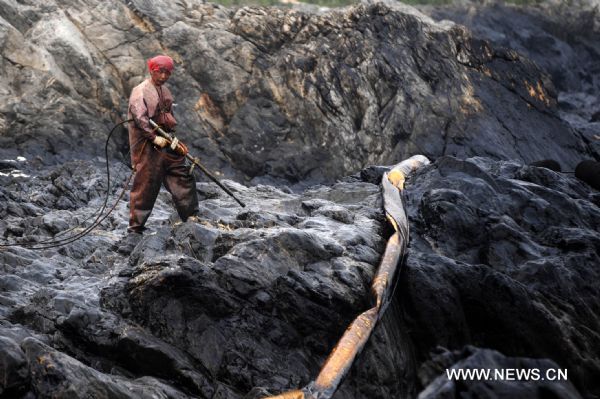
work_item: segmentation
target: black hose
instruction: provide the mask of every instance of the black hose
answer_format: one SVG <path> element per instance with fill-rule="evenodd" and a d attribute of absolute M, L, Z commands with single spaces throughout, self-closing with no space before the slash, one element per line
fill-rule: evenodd
<path fill-rule="evenodd" d="M 105 198 L 102 205 L 94 214 L 96 217 L 92 224 L 82 231 L 71 236 L 62 238 L 57 240 L 53 237 L 42 241 L 35 242 L 0 244 L 0 248 L 20 246 L 33 250 L 40 250 L 63 246 L 71 243 L 83 237 L 88 234 L 103 221 L 109 216 L 123 196 L 133 174 L 133 171 L 127 180 L 119 197 L 111 209 L 103 217 L 102 215 L 107 206 L 110 194 L 110 171 L 108 151 L 109 140 L 116 129 L 118 127 L 125 123 L 133 121 L 131 118 L 114 125 L 109 134 L 105 143 L 105 152 L 107 176 L 107 189 Z M 82 226 L 82 224 L 80 224 L 58 234 L 63 234 L 76 228 Z"/>

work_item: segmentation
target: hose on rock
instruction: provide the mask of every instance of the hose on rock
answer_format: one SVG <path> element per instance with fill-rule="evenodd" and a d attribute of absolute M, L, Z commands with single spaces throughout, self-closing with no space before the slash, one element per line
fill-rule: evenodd
<path fill-rule="evenodd" d="M 105 142 L 105 153 L 107 177 L 107 188 L 105 197 L 102 205 L 94 214 L 96 216 L 92 224 L 75 234 L 58 239 L 51 237 L 41 241 L 27 242 L 17 242 L 0 244 L 0 250 L 5 248 L 17 246 L 23 247 L 32 250 L 41 250 L 63 246 L 69 244 L 78 240 L 90 233 L 93 229 L 100 225 L 114 210 L 124 195 L 135 171 L 130 174 L 125 183 L 118 198 L 106 214 L 103 214 L 107 207 L 110 195 L 110 167 L 109 162 L 108 147 L 111 136 L 118 127 L 133 120 L 129 119 L 118 123 L 112 128 Z M 73 227 L 58 234 L 61 235 L 83 226 L 83 222 Z"/>
<path fill-rule="evenodd" d="M 279 395 L 268 397 L 263 399 L 330 399 L 335 393 L 340 384 L 350 369 L 354 361 L 363 349 L 375 328 L 377 321 L 381 319 L 395 292 L 402 263 L 403 263 L 409 238 L 409 227 L 408 218 L 402 197 L 406 177 L 411 172 L 422 166 L 431 163 L 424 155 L 416 155 L 395 166 L 382 176 L 382 186 L 384 207 L 386 218 L 395 231 L 388 241 L 377 271 L 372 281 L 371 292 L 373 307 L 358 315 L 346 330 L 328 357 L 321 369 L 316 379 L 301 389 L 286 392 Z"/>

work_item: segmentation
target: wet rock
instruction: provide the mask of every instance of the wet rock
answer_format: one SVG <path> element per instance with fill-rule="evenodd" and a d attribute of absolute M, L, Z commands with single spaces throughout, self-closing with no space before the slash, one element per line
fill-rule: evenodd
<path fill-rule="evenodd" d="M 462 351 L 442 352 L 437 354 L 422 367 L 422 378 L 426 388 L 419 394 L 418 399 L 435 398 L 454 398 L 470 395 L 481 397 L 501 397 L 543 398 L 549 396 L 557 398 L 581 398 L 580 394 L 568 380 L 568 374 L 563 376 L 564 369 L 560 369 L 556 363 L 545 359 L 541 360 L 536 359 L 507 357 L 495 351 L 467 346 Z M 489 378 L 484 377 L 468 379 L 449 379 L 448 374 L 459 370 L 478 370 L 489 371 Z"/>
<path fill-rule="evenodd" d="M 3 73 L 0 79 L 0 154 L 8 171 L 0 171 L 0 235 L 22 245 L 0 248 L 0 355 L 4 360 L 2 390 L 26 397 L 161 397 L 252 398 L 303 386 L 311 380 L 350 320 L 368 305 L 368 289 L 388 235 L 378 183 L 387 166 L 416 151 L 439 160 L 406 180 L 406 195 L 411 224 L 410 252 L 393 302 L 335 399 L 377 399 L 452 394 L 433 371 L 418 373 L 432 364 L 567 367 L 571 385 L 471 384 L 464 389 L 473 395 L 599 396 L 598 330 L 599 198 L 596 192 L 571 176 L 526 163 L 553 158 L 568 172 L 583 158 L 597 158 L 597 126 L 589 122 L 597 96 L 596 70 L 584 70 L 596 61 L 596 25 L 589 12 L 580 29 L 561 30 L 561 9 L 571 22 L 569 9 L 540 7 L 526 12 L 511 6 L 485 6 L 457 14 L 487 27 L 475 33 L 450 22 L 435 22 L 411 7 L 395 2 L 368 4 L 321 12 L 245 7 L 236 10 L 198 2 L 50 2 L 7 2 L 0 4 Z M 121 184 L 131 172 L 118 162 L 127 133 L 119 129 L 109 144 L 112 182 L 108 191 L 101 154 L 108 128 L 125 113 L 127 95 L 145 73 L 145 58 L 163 51 L 174 57 L 178 66 L 169 83 L 178 100 L 179 134 L 212 170 L 238 181 L 222 181 L 249 205 L 243 209 L 213 184 L 199 180 L 200 222 L 180 223 L 165 191 L 161 192 L 142 240 L 129 257 L 115 251 L 128 223 L 127 195 L 117 202 Z M 58 249 L 47 239 L 71 237 L 93 223 L 107 192 L 115 211 L 90 234 Z M 554 58 L 540 59 L 528 50 L 558 51 L 568 70 L 562 77 Z M 440 344 L 450 349 L 441 358 L 429 354 Z M 494 14 L 511 22 L 497 25 Z"/>
<path fill-rule="evenodd" d="M 4 77 L 0 82 L 5 99 L 0 105 L 4 129 L 2 151 L 7 158 L 40 156 L 46 164 L 100 155 L 109 126 L 125 117 L 128 93 L 145 75 L 145 58 L 164 50 L 176 59 L 177 71 L 168 82 L 177 99 L 180 136 L 209 167 L 240 180 L 258 182 L 328 182 L 358 171 L 365 165 L 391 164 L 418 152 L 434 158 L 447 154 L 460 157 L 480 155 L 529 162 L 546 158 L 558 159 L 566 168 L 573 168 L 583 154 L 592 154 L 590 135 L 573 131 L 558 118 L 557 95 L 552 82 L 533 62 L 511 49 L 521 42 L 514 40 L 488 42 L 475 37 L 463 27 L 447 22 L 437 23 L 411 7 L 396 2 L 359 4 L 340 11 L 321 12 L 243 7 L 233 10 L 192 0 L 189 7 L 173 4 L 122 3 L 114 0 L 26 5 L 6 3 L 1 15 L 28 15 L 27 19 L 4 18 Z M 535 42 L 562 51 L 562 61 L 586 43 L 569 45 L 547 34 Z M 121 151 L 125 134 L 122 129 L 110 146 L 112 152 Z M 60 209 L 70 209 L 78 203 L 68 196 L 60 200 Z M 529 28 L 528 19 L 512 11 L 507 16 Z M 52 193 L 68 191 L 68 184 L 58 179 Z M 19 155 L 12 144 L 18 137 Z M 574 82 L 574 72 L 567 75 L 568 82 Z"/>
<path fill-rule="evenodd" d="M 597 190 L 600 190 L 600 162 L 593 161 L 589 160 L 585 160 L 578 164 L 575 170 L 575 176 Z"/>
<path fill-rule="evenodd" d="M 529 165 L 539 167 L 544 167 L 548 169 L 552 170 L 556 172 L 562 172 L 561 167 L 559 163 L 553 160 L 543 160 L 539 161 L 533 162 Z"/>
<path fill-rule="evenodd" d="M 2 336 L 0 339 L 0 394 L 6 397 L 11 396 L 17 396 L 25 391 L 29 381 L 29 371 L 25 355 L 17 343 L 10 338 Z"/>
<path fill-rule="evenodd" d="M 359 175 L 361 180 L 374 184 L 379 184 L 384 173 L 390 170 L 390 168 L 385 166 L 372 166 L 362 169 Z"/>
<path fill-rule="evenodd" d="M 495 46 L 510 48 L 534 61 L 544 71 L 548 74 L 557 90 L 557 97 L 560 117 L 569 123 L 583 139 L 588 150 L 593 156 L 583 156 L 578 162 L 586 158 L 593 158 L 597 160 L 600 156 L 600 141 L 597 135 L 599 130 L 594 116 L 600 108 L 600 72 L 597 67 L 600 51 L 600 34 L 597 23 L 598 16 L 595 2 L 587 0 L 577 0 L 570 3 L 551 1 L 538 2 L 532 6 L 526 6 L 496 2 L 477 5 L 473 2 L 457 2 L 439 7 L 419 6 L 422 11 L 438 20 L 450 20 L 468 27 L 476 36 L 490 41 Z M 564 170 L 573 171 L 575 165 L 567 165 L 561 162 Z"/>
<path fill-rule="evenodd" d="M 481 158 L 463 160 L 442 158 L 417 174 L 407 189 L 408 208 L 411 219 L 411 245 L 401 289 L 403 302 L 413 323 L 413 341 L 425 359 L 427 352 L 438 346 L 454 349 L 470 344 L 495 349 L 508 356 L 546 358 L 578 375 L 569 375 L 569 380 L 582 392 L 597 392 L 599 388 L 595 381 L 600 359 L 590 355 L 599 342 L 595 330 L 600 324 L 596 310 L 600 292 L 590 284 L 597 276 L 600 211 L 591 201 L 592 191 L 572 176 L 561 174 L 542 168 L 505 163 L 493 163 Z M 498 395 L 507 394 L 500 385 Z"/>
<path fill-rule="evenodd" d="M 332 205 L 321 207 L 313 213 L 317 215 L 322 215 L 343 223 L 350 224 L 354 221 L 354 217 L 352 213 L 349 212 L 346 208 L 338 206 Z"/>
<path fill-rule="evenodd" d="M 448 19 L 469 27 L 478 36 L 525 54 L 550 73 L 559 90 L 564 91 L 582 91 L 589 85 L 598 85 L 596 69 L 589 67 L 597 55 L 595 51 L 598 45 L 595 41 L 599 31 L 594 27 L 594 17 L 593 2 L 585 0 L 577 0 L 569 7 L 559 2 L 544 2 L 534 7 L 526 7 L 509 4 L 492 3 L 479 7 L 467 3 L 438 7 L 418 7 L 437 20 Z"/>
<path fill-rule="evenodd" d="M 187 360 L 185 355 L 174 348 L 148 334 L 143 330 L 132 328 L 125 328 L 118 339 L 117 349 L 125 354 L 121 362 L 128 368 L 144 375 L 152 375 L 178 381 L 177 385 L 183 386 L 188 390 L 201 395 L 203 397 L 211 397 L 215 394 L 213 385 L 207 377 L 196 371 L 194 365 Z"/>
<path fill-rule="evenodd" d="M 142 234 L 134 232 L 129 232 L 117 245 L 117 251 L 124 255 L 129 255 L 134 250 L 137 245 L 142 239 Z"/>
<path fill-rule="evenodd" d="M 354 206 L 353 212 L 375 205 L 377 186 L 358 184 L 340 184 L 333 190 L 323 187 L 310 191 L 308 195 L 289 194 L 263 186 L 245 189 L 243 195 L 250 205 L 246 209 L 225 207 L 223 198 L 206 199 L 202 204 L 207 209 L 214 209 L 215 213 L 205 213 L 200 224 L 190 222 L 162 228 L 142 241 L 128 260 L 130 270 L 117 285 L 104 289 L 102 302 L 105 306 L 142 325 L 158 337 L 187 354 L 218 380 L 232 384 L 238 394 L 244 394 L 256 386 L 267 386 L 277 390 L 293 387 L 308 379 L 317 364 L 315 359 L 321 359 L 358 308 L 365 306 L 366 290 L 382 249 L 380 241 L 374 238 L 381 234 L 381 226 L 370 211 L 350 213 L 345 206 Z M 352 205 L 338 206 L 330 198 L 337 198 Z M 331 315 L 330 308 L 338 308 L 337 315 Z"/>
<path fill-rule="evenodd" d="M 249 205 L 243 209 L 221 193 L 202 200 L 200 222 L 179 223 L 162 193 L 143 239 L 129 258 L 118 254 L 115 245 L 126 231 L 127 203 L 119 204 L 115 214 L 90 235 L 68 247 L 38 252 L 16 247 L 0 252 L 4 266 L 0 307 L 12 330 L 0 329 L 1 336 L 20 344 L 31 335 L 49 347 L 35 346 L 57 363 L 54 386 L 45 377 L 33 378 L 30 357 L 25 357 L 29 374 L 11 379 L 17 392 L 61 392 L 69 380 L 82 373 L 90 386 L 121 394 L 122 389 L 149 389 L 174 395 L 239 398 L 264 390 L 274 393 L 302 386 L 313 378 L 325 357 L 357 312 L 367 307 L 367 293 L 386 238 L 379 186 L 354 179 L 293 193 L 267 186 L 246 187 L 227 182 Z M 471 343 L 502 352 L 505 356 L 550 359 L 570 372 L 569 378 L 581 393 L 596 392 L 594 376 L 598 368 L 594 354 L 598 292 L 593 285 L 600 242 L 598 212 L 591 189 L 573 177 L 544 168 L 481 158 L 462 160 L 445 157 L 406 179 L 406 194 L 412 234 L 408 260 L 397 290 L 399 302 L 392 305 L 336 396 L 342 399 L 416 396 L 429 382 L 417 380 L 418 370 L 438 344 L 456 351 Z M 85 205 L 64 215 L 82 220 L 95 206 Z M 24 183 L 34 190 L 45 185 L 45 179 Z M 84 192 L 83 181 L 73 181 L 72 192 Z M 208 193 L 207 182 L 198 186 Z"/>
<path fill-rule="evenodd" d="M 31 370 L 32 387 L 37 397 L 43 398 L 58 397 L 84 398 L 93 397 L 120 398 L 138 398 L 152 396 L 181 399 L 189 397 L 159 381 L 148 377 L 137 380 L 129 381 L 121 377 L 103 374 L 55 350 L 32 338 L 27 338 L 21 346 L 27 357 Z"/>
<path fill-rule="evenodd" d="M 70 226 L 74 224 L 73 220 L 69 220 L 70 213 L 60 212 L 56 212 L 54 213 L 47 213 L 43 216 L 41 221 L 43 225 L 50 233 L 55 234 L 62 231 L 67 230 Z M 57 207 L 62 210 L 62 206 L 57 202 Z"/>
<path fill-rule="evenodd" d="M 219 238 L 220 234 L 218 230 L 209 228 L 193 222 L 189 222 L 176 226 L 173 236 L 170 239 L 168 245 L 178 249 L 189 256 L 191 256 L 203 262 L 211 261 L 215 257 L 213 249 L 216 242 Z M 248 221 L 248 218 L 243 219 Z"/>

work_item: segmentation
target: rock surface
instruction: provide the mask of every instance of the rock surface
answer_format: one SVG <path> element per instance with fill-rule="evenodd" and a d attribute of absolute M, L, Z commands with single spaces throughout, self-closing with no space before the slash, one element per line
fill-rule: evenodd
<path fill-rule="evenodd" d="M 235 178 L 251 181 L 328 182 L 372 164 L 392 164 L 417 152 L 434 159 L 443 155 L 463 157 L 479 155 L 525 162 L 553 158 L 572 170 L 582 157 L 598 156 L 581 135 L 558 118 L 557 95 L 553 82 L 533 62 L 507 47 L 497 46 L 473 36 L 464 27 L 450 23 L 436 23 L 413 8 L 398 3 L 361 5 L 317 14 L 293 10 L 252 8 L 229 9 L 198 1 L 178 2 L 116 1 L 49 1 L 43 3 L 3 1 L 0 10 L 3 47 L 0 111 L 3 153 L 7 158 L 41 156 L 46 163 L 67 159 L 73 155 L 94 154 L 112 123 L 125 114 L 128 95 L 145 74 L 145 59 L 161 51 L 173 56 L 178 68 L 169 82 L 176 98 L 180 135 L 212 166 Z M 117 147 L 121 147 L 126 136 L 122 133 Z"/>
<path fill-rule="evenodd" d="M 313 377 L 350 320 L 368 306 L 366 292 L 388 236 L 378 184 L 386 166 L 418 151 L 436 160 L 406 181 L 406 200 L 412 229 L 409 253 L 393 302 L 335 399 L 369 399 L 405 397 L 600 397 L 599 310 L 600 195 L 573 176 L 523 164 L 553 157 L 566 171 L 585 158 L 598 158 L 594 122 L 578 125 L 572 122 L 589 111 L 571 112 L 558 94 L 585 91 L 598 98 L 596 74 L 580 88 L 569 84 L 597 55 L 595 33 L 572 33 L 559 46 L 583 57 L 553 86 L 556 71 L 530 53 L 518 35 L 503 41 L 449 22 L 437 23 L 412 8 L 398 3 L 362 5 L 319 13 L 263 8 L 229 9 L 196 1 L 22 1 L 0 0 L 1 73 L 0 77 L 0 234 L 7 241 L 48 246 L 43 237 L 69 237 L 91 223 L 108 187 L 101 152 L 108 127 L 125 112 L 127 94 L 144 73 L 144 58 L 163 51 L 175 57 L 179 67 L 170 81 L 179 105 L 180 134 L 210 166 L 235 179 L 224 183 L 250 206 L 242 209 L 211 183 L 199 182 L 200 222 L 179 223 L 167 192 L 161 192 L 149 223 L 151 230 L 128 257 L 116 252 L 127 223 L 127 192 L 114 211 L 93 233 L 67 246 L 36 251 L 18 246 L 0 248 L 0 396 L 13 398 L 56 397 L 255 399 L 306 385 Z M 445 368 L 567 368 L 568 382 L 447 381 Z M 551 9 L 532 9 L 521 15 L 509 6 L 497 12 L 506 21 L 517 15 L 530 19 L 533 38 L 552 20 L 556 35 L 561 24 Z M 111 207 L 130 170 L 112 159 Z M 124 134 L 118 134 L 110 149 L 122 149 Z M 486 7 L 478 7 L 481 24 L 488 23 Z M 438 17 L 461 14 L 440 8 Z M 528 56 L 552 74 L 547 76 Z"/>
<path fill-rule="evenodd" d="M 596 160 L 600 160 L 600 122 L 594 116 L 600 112 L 600 69 L 598 65 L 600 54 L 600 15 L 597 2 L 589 0 L 575 0 L 570 2 L 556 1 L 545 1 L 531 7 L 525 7 L 494 2 L 483 5 L 477 5 L 467 2 L 438 7 L 420 6 L 421 10 L 437 20 L 450 20 L 468 27 L 475 36 L 488 40 L 492 45 L 510 48 L 530 59 L 550 75 L 558 93 L 558 107 L 561 117 L 581 134 L 591 154 Z"/>
<path fill-rule="evenodd" d="M 509 356 L 548 358 L 569 371 L 569 381 L 587 393 L 599 394 L 600 359 L 593 348 L 600 346 L 598 331 L 600 324 L 598 302 L 600 291 L 594 282 L 600 277 L 600 213 L 598 192 L 573 179 L 547 169 L 508 163 L 496 163 L 484 158 L 462 160 L 446 157 L 438 160 L 434 166 L 425 168 L 408 182 L 407 201 L 412 224 L 410 250 L 400 287 L 401 299 L 413 327 L 411 334 L 417 353 L 425 354 L 439 346 L 455 349 L 467 344 L 496 349 Z"/>
<path fill-rule="evenodd" d="M 96 232 L 66 247 L 38 252 L 18 247 L 4 248 L 1 253 L 4 272 L 0 278 L 2 290 L 2 339 L 6 339 L 7 379 L 4 389 L 25 394 L 30 391 L 39 397 L 65 397 L 71 394 L 114 397 L 214 397 L 239 398 L 262 387 L 274 392 L 307 383 L 357 310 L 366 307 L 367 289 L 386 241 L 379 186 L 353 179 L 330 186 L 316 186 L 298 195 L 269 186 L 248 188 L 231 181 L 225 183 L 249 205 L 243 209 L 208 183 L 198 183 L 201 200 L 201 223 L 177 223 L 166 194 L 162 192 L 150 222 L 155 232 L 146 235 L 128 258 L 116 252 L 116 244 L 125 227 L 127 210 L 124 200 Z M 376 335 L 379 344 L 366 352 L 366 367 L 340 391 L 340 398 L 359 397 L 365 388 L 383 398 L 406 389 L 399 376 L 406 355 L 392 345 L 391 333 L 382 328 Z M 96 174 L 99 166 L 81 161 L 68 163 L 52 173 L 26 179 L 4 178 L 2 193 L 8 198 L 18 185 L 25 192 L 37 192 L 63 177 L 72 176 L 70 187 L 61 189 L 79 199 L 61 220 L 70 228 L 102 202 L 95 192 L 88 192 L 87 181 L 76 179 L 77 173 L 87 176 Z M 29 212 L 35 205 L 15 198 L 14 206 L 2 210 L 4 237 L 24 242 L 29 235 L 53 234 L 54 223 L 43 221 L 56 205 L 50 195 L 46 203 Z"/>
<path fill-rule="evenodd" d="M 427 381 L 431 374 L 435 375 L 435 370 L 482 370 L 482 366 L 491 370 L 490 377 L 496 373 L 499 381 L 492 384 L 482 379 L 466 384 L 462 382 L 450 381 L 445 371 L 441 376 L 437 376 L 418 397 L 423 398 L 443 398 L 459 396 L 463 397 L 530 398 L 538 398 L 549 397 L 569 399 L 582 398 L 577 390 L 568 382 L 545 381 L 546 376 L 557 380 L 559 366 L 552 361 L 535 359 L 506 357 L 495 351 L 488 350 L 467 346 L 463 350 L 453 352 L 443 351 L 435 356 L 422 367 L 422 380 Z M 526 380 L 516 380 L 516 370 L 527 372 L 530 379 Z"/>
<path fill-rule="evenodd" d="M 331 186 L 316 186 L 298 194 L 263 185 L 248 188 L 228 180 L 226 184 L 250 205 L 243 210 L 209 183 L 197 183 L 201 199 L 201 223 L 178 223 L 166 193 L 161 193 L 149 226 L 155 230 L 143 238 L 129 258 L 115 251 L 125 226 L 127 208 L 124 200 L 97 231 L 69 246 L 40 252 L 17 247 L 2 250 L 1 303 L 5 391 L 23 395 L 67 397 L 71 392 L 112 397 L 195 397 L 256 398 L 307 384 L 314 377 L 329 350 L 358 311 L 368 307 L 366 292 L 386 239 L 379 188 L 356 175 Z M 409 254 L 394 303 L 335 398 L 383 398 L 412 396 L 439 397 L 441 387 L 430 365 L 439 346 L 458 351 L 466 344 L 495 349 L 515 359 L 505 362 L 501 354 L 470 357 L 469 367 L 566 367 L 569 381 L 540 384 L 541 391 L 580 392 L 590 397 L 597 394 L 600 362 L 594 349 L 598 344 L 598 267 L 600 211 L 598 194 L 572 177 L 541 168 L 474 157 L 464 161 L 445 156 L 407 180 L 406 199 L 412 227 Z M 94 176 L 99 166 L 83 161 L 66 164 L 51 174 L 26 179 L 3 177 L 2 195 L 8 198 L 18 185 L 25 192 L 37 192 L 63 177 L 71 176 L 74 208 L 62 211 L 70 228 L 101 203 L 101 197 L 75 176 Z M 22 241 L 31 234 L 51 234 L 54 224 L 42 222 L 57 204 L 48 196 L 48 205 L 17 201 L 2 211 L 4 237 Z M 490 384 L 492 392 L 530 392 L 531 384 Z M 461 368 L 466 354 L 444 360 Z M 359 174 L 369 179 L 384 168 L 372 168 Z M 477 382 L 461 384 L 477 392 Z"/>

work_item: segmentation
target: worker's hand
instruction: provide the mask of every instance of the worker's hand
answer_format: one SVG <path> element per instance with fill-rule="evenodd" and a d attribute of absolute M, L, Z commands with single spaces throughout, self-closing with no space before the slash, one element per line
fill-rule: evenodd
<path fill-rule="evenodd" d="M 178 140 L 178 138 L 174 138 L 174 139 L 170 144 L 170 148 L 178 154 L 182 156 L 186 156 L 188 152 L 188 150 L 187 146 Z"/>
<path fill-rule="evenodd" d="M 169 144 L 169 141 L 166 139 L 162 137 L 157 135 L 154 139 L 152 143 L 161 148 L 163 148 Z"/>
<path fill-rule="evenodd" d="M 189 151 L 187 146 L 184 144 L 180 142 L 179 142 L 175 150 L 176 153 L 182 156 L 186 156 L 187 155 Z"/>

